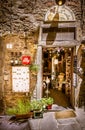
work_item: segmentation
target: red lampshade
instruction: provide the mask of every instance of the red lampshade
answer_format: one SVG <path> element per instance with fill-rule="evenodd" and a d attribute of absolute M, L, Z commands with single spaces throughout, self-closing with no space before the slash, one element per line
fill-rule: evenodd
<path fill-rule="evenodd" d="M 31 60 L 31 57 L 29 56 L 22 56 L 22 64 L 26 65 L 30 64 Z"/>

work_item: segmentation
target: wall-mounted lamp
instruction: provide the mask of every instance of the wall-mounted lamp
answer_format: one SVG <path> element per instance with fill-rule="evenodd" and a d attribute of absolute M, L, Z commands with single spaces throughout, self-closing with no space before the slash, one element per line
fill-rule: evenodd
<path fill-rule="evenodd" d="M 11 52 L 11 56 L 10 63 L 12 66 L 17 65 L 21 65 L 22 61 L 21 60 L 22 52 Z"/>
<path fill-rule="evenodd" d="M 56 4 L 60 6 L 63 6 L 61 5 L 65 4 L 66 0 L 55 0 Z"/>
<path fill-rule="evenodd" d="M 12 49 L 13 46 L 12 43 L 8 43 L 7 45 L 6 43 L 6 48 L 8 49 Z"/>

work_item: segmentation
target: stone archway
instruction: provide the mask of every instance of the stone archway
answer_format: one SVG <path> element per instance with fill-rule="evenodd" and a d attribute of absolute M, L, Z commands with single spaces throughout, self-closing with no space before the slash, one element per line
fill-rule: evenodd
<path fill-rule="evenodd" d="M 64 5 L 62 6 L 54 6 L 50 8 L 47 12 L 45 16 L 45 20 L 43 21 L 76 21 L 75 15 L 72 10 L 68 7 Z"/>

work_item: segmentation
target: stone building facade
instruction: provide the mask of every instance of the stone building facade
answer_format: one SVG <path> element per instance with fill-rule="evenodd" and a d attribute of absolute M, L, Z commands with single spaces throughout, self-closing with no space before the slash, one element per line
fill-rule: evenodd
<path fill-rule="evenodd" d="M 39 31 L 41 24 L 41 23 L 45 21 L 45 16 L 47 12 L 51 7 L 56 6 L 56 4 L 55 0 L 32 0 L 34 1 L 26 0 L 1 0 L 0 3 L 0 91 L 3 93 L 0 93 L 0 97 L 2 101 L 3 98 L 5 102 L 5 106 L 12 106 L 15 102 L 16 98 L 18 98 L 24 96 L 28 96 L 28 98 L 30 97 L 30 93 L 26 94 L 27 93 L 16 93 L 12 92 L 12 72 L 11 74 L 12 67 L 10 61 L 11 61 L 12 51 L 16 56 L 19 52 L 23 55 L 24 52 L 31 56 L 31 63 L 35 63 L 36 61 L 36 55 L 38 42 L 39 36 Z M 66 0 L 66 1 L 65 5 L 71 9 L 74 13 L 75 15 L 76 21 L 80 23 L 80 26 L 81 30 L 79 31 L 81 39 L 81 44 L 76 48 L 76 52 L 81 58 L 81 50 L 82 46 L 84 46 L 85 42 L 85 2 L 82 0 Z M 31 84 L 30 85 L 30 92 L 33 88 L 34 91 L 34 87 L 36 83 L 36 76 L 32 75 L 30 79 Z M 11 46 L 9 45 L 12 44 L 12 48 L 11 49 L 9 46 L 7 50 L 7 45 Z M 79 93 L 79 88 L 76 88 L 76 93 Z M 33 80 L 35 81 L 33 85 L 32 83 L 32 79 Z M 81 80 L 80 76 L 79 78 L 78 76 L 79 80 Z M 77 103 L 78 97 L 75 98 L 77 98 L 76 101 Z M 29 48 L 26 50 L 25 51 L 26 48 L 25 47 Z M 81 32 L 82 30 L 82 34 Z"/>

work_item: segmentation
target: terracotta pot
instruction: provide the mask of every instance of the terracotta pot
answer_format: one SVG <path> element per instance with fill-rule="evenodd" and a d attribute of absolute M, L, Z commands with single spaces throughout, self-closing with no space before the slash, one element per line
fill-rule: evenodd
<path fill-rule="evenodd" d="M 47 110 L 52 109 L 52 105 L 53 104 L 49 105 L 45 108 L 49 109 Z"/>
<path fill-rule="evenodd" d="M 24 119 L 28 118 L 32 118 L 33 116 L 33 112 L 30 112 L 26 114 L 17 114 L 16 117 L 17 119 L 21 119 L 24 118 Z"/>

